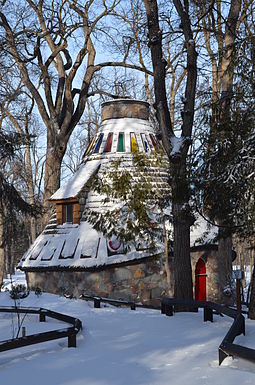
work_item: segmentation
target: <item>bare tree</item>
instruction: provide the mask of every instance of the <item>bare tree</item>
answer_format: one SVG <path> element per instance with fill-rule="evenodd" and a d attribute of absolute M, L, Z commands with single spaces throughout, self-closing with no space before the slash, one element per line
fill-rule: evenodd
<path fill-rule="evenodd" d="M 36 1 L 30 0 L 24 0 L 24 8 L 15 12 L 23 12 L 23 16 L 19 13 L 19 19 L 14 24 L 10 16 L 12 12 L 12 5 L 5 3 L 0 12 L 0 27 L 4 35 L 3 39 L 6 51 L 12 58 L 19 70 L 22 77 L 22 81 L 29 91 L 36 103 L 38 110 L 47 130 L 47 147 L 45 165 L 44 194 L 44 203 L 46 208 L 49 197 L 60 186 L 60 176 L 62 159 L 65 153 L 68 141 L 74 129 L 82 117 L 88 99 L 90 86 L 95 73 L 106 67 L 119 66 L 145 71 L 140 67 L 126 62 L 125 58 L 120 62 L 111 61 L 96 63 L 96 53 L 95 42 L 98 34 L 108 31 L 109 27 L 104 21 L 111 15 L 117 3 L 117 0 L 103 1 L 101 5 L 94 1 L 89 1 L 83 6 L 74 0 L 61 0 L 54 2 L 43 0 Z"/>
<path fill-rule="evenodd" d="M 186 83 L 184 101 L 184 109 L 182 115 L 182 132 L 180 138 L 176 137 L 174 133 L 167 99 L 166 82 L 166 63 L 163 57 L 162 48 L 162 32 L 159 25 L 158 6 L 156 0 L 144 0 L 147 15 L 149 36 L 149 45 L 151 52 L 154 76 L 155 105 L 163 143 L 171 164 L 172 190 L 172 198 L 174 225 L 174 250 L 175 272 L 175 296 L 178 298 L 193 298 L 192 283 L 192 277 L 190 259 L 190 227 L 194 220 L 189 207 L 189 184 L 187 176 L 187 156 L 189 147 L 191 142 L 195 100 L 197 69 L 197 55 L 191 25 L 189 10 L 189 2 L 184 0 L 184 5 L 178 0 L 174 0 L 174 5 L 180 21 L 180 25 L 184 40 L 187 62 L 186 69 L 187 67 Z"/>

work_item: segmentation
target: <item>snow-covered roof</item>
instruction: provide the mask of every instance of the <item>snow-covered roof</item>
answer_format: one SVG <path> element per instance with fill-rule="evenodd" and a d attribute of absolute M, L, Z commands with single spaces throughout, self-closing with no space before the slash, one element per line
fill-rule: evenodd
<path fill-rule="evenodd" d="M 111 245 L 107 239 L 100 233 L 93 229 L 89 223 L 82 221 L 80 225 L 75 225 L 65 224 L 58 227 L 60 231 L 55 234 L 42 233 L 31 246 L 20 262 L 22 269 L 58 268 L 79 269 L 83 268 L 85 269 L 101 267 L 118 263 L 126 262 L 147 257 L 151 255 L 151 250 L 138 250 L 133 246 L 127 253 L 124 248 L 120 248 L 118 253 L 111 249 Z M 159 247 L 157 253 L 164 251 Z"/>
<path fill-rule="evenodd" d="M 89 180 L 96 172 L 100 166 L 101 159 L 95 159 L 93 160 L 88 160 L 82 164 L 74 175 L 70 178 L 66 184 L 61 187 L 51 196 L 50 200 L 61 200 L 76 197 Z"/>
<path fill-rule="evenodd" d="M 85 155 L 84 159 L 76 173 L 69 179 L 67 183 L 62 186 L 51 196 L 50 200 L 58 200 L 75 198 L 93 175 L 96 173 L 103 159 L 105 159 L 105 163 L 110 159 L 123 157 L 123 155 L 131 156 L 131 144 L 129 136 L 131 132 L 136 135 L 136 139 L 139 151 L 145 152 L 144 143 L 144 138 L 146 138 L 149 144 L 149 149 L 153 148 L 153 144 L 151 141 L 150 134 L 153 135 L 154 131 L 149 121 L 133 118 L 120 118 L 118 119 L 110 119 L 103 122 L 98 131 L 93 141 L 94 145 L 91 148 L 89 153 Z M 124 134 L 125 148 L 125 153 L 117 152 L 118 138 L 120 132 Z M 109 133 L 113 133 L 111 153 L 104 153 L 104 149 L 106 144 Z M 103 134 L 103 138 L 98 152 L 94 153 L 95 147 L 99 139 L 101 134 Z"/>

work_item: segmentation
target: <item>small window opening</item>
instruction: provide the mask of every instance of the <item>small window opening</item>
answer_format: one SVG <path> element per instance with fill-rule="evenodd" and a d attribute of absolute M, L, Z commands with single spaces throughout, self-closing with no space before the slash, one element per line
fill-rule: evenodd
<path fill-rule="evenodd" d="M 122 132 L 120 132 L 118 138 L 117 152 L 123 152 L 125 151 L 124 138 L 124 133 Z"/>
<path fill-rule="evenodd" d="M 85 152 L 84 156 L 85 156 L 89 155 L 92 151 L 94 147 L 96 138 L 95 135 L 92 140 L 88 146 Z"/>
<path fill-rule="evenodd" d="M 100 148 L 102 143 L 103 137 L 104 135 L 101 133 L 98 138 L 94 151 L 94 153 L 99 153 Z"/>
<path fill-rule="evenodd" d="M 63 206 L 63 223 L 73 223 L 73 204 L 66 204 L 64 205 Z"/>
<path fill-rule="evenodd" d="M 144 148 L 145 152 L 149 152 L 150 148 L 148 140 L 145 134 L 141 134 L 142 140 L 142 141 Z"/>
<path fill-rule="evenodd" d="M 104 150 L 104 152 L 109 152 L 111 151 L 112 143 L 113 133 L 109 133 L 108 136 L 106 144 Z"/>
<path fill-rule="evenodd" d="M 138 147 L 136 137 L 134 133 L 132 133 L 130 134 L 131 144 L 131 152 L 136 152 L 138 151 Z"/>
<path fill-rule="evenodd" d="M 154 135 L 153 134 L 149 134 L 150 136 L 151 141 L 155 149 L 158 150 L 158 144 L 156 139 Z"/>

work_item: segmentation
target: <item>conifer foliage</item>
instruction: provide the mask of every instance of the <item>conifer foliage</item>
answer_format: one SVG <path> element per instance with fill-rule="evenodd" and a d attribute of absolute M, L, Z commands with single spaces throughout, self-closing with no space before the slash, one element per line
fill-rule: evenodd
<path fill-rule="evenodd" d="M 110 166 L 100 172 L 95 179 L 92 185 L 92 190 L 104 197 L 104 205 L 98 209 L 87 208 L 86 213 L 86 219 L 93 224 L 94 228 L 101 232 L 109 238 L 115 236 L 128 247 L 132 244 L 137 244 L 142 241 L 147 247 L 154 249 L 158 238 L 162 238 L 162 216 L 166 216 L 164 212 L 169 204 L 170 188 L 167 180 L 161 173 L 166 171 L 167 164 L 165 156 L 153 153 L 149 156 L 135 152 L 130 161 L 113 160 Z"/>

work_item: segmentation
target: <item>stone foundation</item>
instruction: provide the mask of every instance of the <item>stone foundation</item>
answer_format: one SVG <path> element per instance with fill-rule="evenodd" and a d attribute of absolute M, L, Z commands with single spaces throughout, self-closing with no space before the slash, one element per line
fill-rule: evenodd
<path fill-rule="evenodd" d="M 119 299 L 147 303 L 154 303 L 158 302 L 162 295 L 169 295 L 167 285 L 166 274 L 163 261 L 159 259 L 151 259 L 144 262 L 131 265 L 114 267 L 115 266 L 109 266 L 104 269 L 93 272 L 83 271 L 61 271 L 27 272 L 28 283 L 31 290 L 39 286 L 43 291 L 62 295 L 67 294 L 78 298 L 81 294 L 94 295 Z M 218 302 L 218 288 L 219 284 L 218 279 L 217 256 L 217 251 L 213 250 L 206 251 L 201 251 L 191 252 L 191 259 L 194 295 L 195 299 L 195 272 L 196 264 L 201 257 L 206 263 L 206 293 L 208 301 Z M 173 292 L 174 282 L 172 273 L 170 292 L 170 296 L 173 296 Z M 169 258 L 169 264 L 172 272 L 173 272 L 172 258 Z"/>
<path fill-rule="evenodd" d="M 146 303 L 154 303 L 158 301 L 162 295 L 166 295 L 168 291 L 167 286 L 166 274 L 162 263 L 159 259 L 122 267 L 107 267 L 103 270 L 94 272 L 78 271 L 57 271 L 35 272 L 28 272 L 27 275 L 29 288 L 32 289 L 39 287 L 44 291 L 56 294 L 68 294 L 78 298 L 81 294 L 94 295 L 100 296 Z M 173 287 L 171 287 L 171 292 L 173 296 Z"/>

